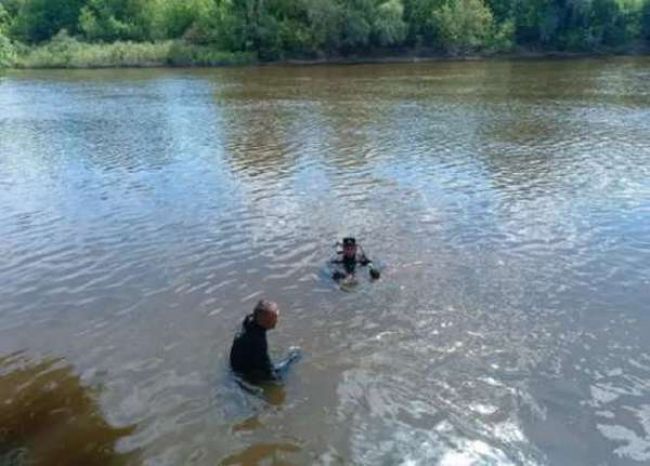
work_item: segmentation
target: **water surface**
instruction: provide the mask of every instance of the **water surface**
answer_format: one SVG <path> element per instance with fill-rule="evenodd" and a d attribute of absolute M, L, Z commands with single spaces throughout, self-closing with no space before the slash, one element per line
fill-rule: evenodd
<path fill-rule="evenodd" d="M 53 456 L 47 445 L 62 431 L 47 419 L 51 412 L 88 421 L 81 442 L 100 453 L 83 460 L 100 464 L 251 464 L 630 465 L 650 463 L 650 59 L 624 58 L 607 60 L 454 62 L 404 65 L 244 68 L 202 71 L 18 71 L 0 76 L 0 394 L 19 436 L 0 441 L 0 454 L 52 465 L 79 461 L 77 444 Z M 226 361 L 233 332 L 261 296 L 278 300 L 282 309 L 280 326 L 268 336 L 276 356 L 291 345 L 301 345 L 306 355 L 285 385 L 256 398 L 241 391 L 228 375 Z M 323 267 L 336 238 L 353 233 L 386 268 L 382 280 L 344 293 L 324 278 Z M 20 422 L 36 411 L 42 426 L 20 430 Z M 60 389 L 55 400 L 42 394 Z"/>

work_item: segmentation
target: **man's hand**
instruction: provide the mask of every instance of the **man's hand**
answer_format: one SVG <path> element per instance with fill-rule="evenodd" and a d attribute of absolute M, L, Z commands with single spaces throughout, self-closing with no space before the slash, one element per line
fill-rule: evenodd
<path fill-rule="evenodd" d="M 292 362 L 297 360 L 301 358 L 302 354 L 302 353 L 299 347 L 291 347 L 289 350 L 288 354 L 287 359 Z"/>

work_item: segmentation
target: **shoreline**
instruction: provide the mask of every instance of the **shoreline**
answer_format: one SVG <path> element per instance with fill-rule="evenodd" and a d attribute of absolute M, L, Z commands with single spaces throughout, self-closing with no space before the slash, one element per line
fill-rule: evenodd
<path fill-rule="evenodd" d="M 522 50 L 514 52 L 502 52 L 463 54 L 458 55 L 435 52 L 413 53 L 413 51 L 396 54 L 377 55 L 373 54 L 344 57 L 338 56 L 310 59 L 289 58 L 265 61 L 252 56 L 242 58 L 219 60 L 212 63 L 192 63 L 184 60 L 178 64 L 167 60 L 144 60 L 138 63 L 115 63 L 80 65 L 72 64 L 58 65 L 54 63 L 37 66 L 28 66 L 24 64 L 0 69 L 7 71 L 42 70 L 81 70 L 124 69 L 203 69 L 217 68 L 287 66 L 292 67 L 327 66 L 343 66 L 385 64 L 399 64 L 457 62 L 502 60 L 563 60 L 586 59 L 602 59 L 622 57 L 650 57 L 650 48 L 635 48 L 624 50 L 616 50 L 580 52 L 552 51 L 540 51 Z"/>
<path fill-rule="evenodd" d="M 459 55 L 437 54 L 378 56 L 341 57 L 303 60 L 304 59 L 289 59 L 256 63 L 261 66 L 270 65 L 305 66 L 336 65 L 390 64 L 415 63 L 456 62 L 502 60 L 536 60 L 545 59 L 562 60 L 600 58 L 633 57 L 650 57 L 650 50 L 629 50 L 620 52 L 565 52 L 557 51 L 535 52 L 527 51 L 503 53 L 494 53 Z"/>

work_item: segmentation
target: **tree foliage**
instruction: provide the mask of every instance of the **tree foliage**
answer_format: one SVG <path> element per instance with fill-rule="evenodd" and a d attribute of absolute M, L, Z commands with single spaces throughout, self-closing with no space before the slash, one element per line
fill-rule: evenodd
<path fill-rule="evenodd" d="M 255 53 L 262 58 L 307 57 L 370 52 L 390 48 L 422 48 L 463 54 L 482 49 L 506 50 L 514 46 L 544 50 L 594 50 L 620 47 L 650 37 L 650 0 L 0 0 L 0 33 L 5 49 L 18 42 L 32 44 L 50 40 L 63 30 L 76 39 L 88 42 L 136 41 L 141 42 L 181 39 L 188 44 L 230 52 Z"/>
<path fill-rule="evenodd" d="M 9 39 L 0 31 L 0 68 L 10 67 L 14 64 L 15 58 L 15 51 L 13 45 Z"/>
<path fill-rule="evenodd" d="M 642 13 L 642 21 L 641 32 L 642 36 L 648 43 L 650 46 L 650 0 L 646 0 Z"/>
<path fill-rule="evenodd" d="M 28 42 L 41 42 L 49 39 L 64 28 L 71 33 L 78 33 L 79 14 L 86 0 L 18 0 L 9 3 L 15 12 L 15 16 L 12 21 L 11 32 L 14 38 Z"/>
<path fill-rule="evenodd" d="M 380 4 L 378 8 L 377 15 L 374 25 L 374 32 L 377 43 L 382 46 L 396 45 L 402 43 L 406 37 L 407 29 L 407 25 L 403 19 L 404 13 L 404 6 L 400 0 L 389 0 L 384 3 Z"/>
<path fill-rule="evenodd" d="M 433 13 L 441 45 L 452 52 L 464 51 L 476 49 L 487 43 L 488 39 L 494 29 L 493 16 L 490 10 L 482 0 L 449 0 Z"/>
<path fill-rule="evenodd" d="M 81 10 L 79 18 L 80 27 L 86 39 L 107 41 L 124 40 L 133 40 L 140 41 L 156 38 L 153 27 L 158 5 L 155 0 L 88 0 Z"/>
<path fill-rule="evenodd" d="M 11 18 L 8 11 L 6 9 L 3 5 L 4 4 L 0 3 L 0 33 L 1 35 L 5 35 L 7 33 L 11 23 Z"/>

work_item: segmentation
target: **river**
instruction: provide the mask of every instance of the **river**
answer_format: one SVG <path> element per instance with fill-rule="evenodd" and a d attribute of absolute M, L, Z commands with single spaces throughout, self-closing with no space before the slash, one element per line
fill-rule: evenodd
<path fill-rule="evenodd" d="M 0 396 L 1 403 L 0 460 L 42 464 L 207 464 L 641 465 L 650 459 L 650 58 L 482 61 L 375 65 L 291 67 L 278 66 L 198 70 L 13 71 L 0 74 Z M 284 385 L 256 395 L 245 392 L 232 380 L 226 365 L 230 343 L 243 318 L 261 297 L 277 300 L 282 310 L 279 325 L 268 337 L 273 356 L 279 357 L 291 344 L 301 346 L 304 356 Z M 383 269 L 382 280 L 342 291 L 328 279 L 325 267 L 337 239 L 354 234 Z"/>

